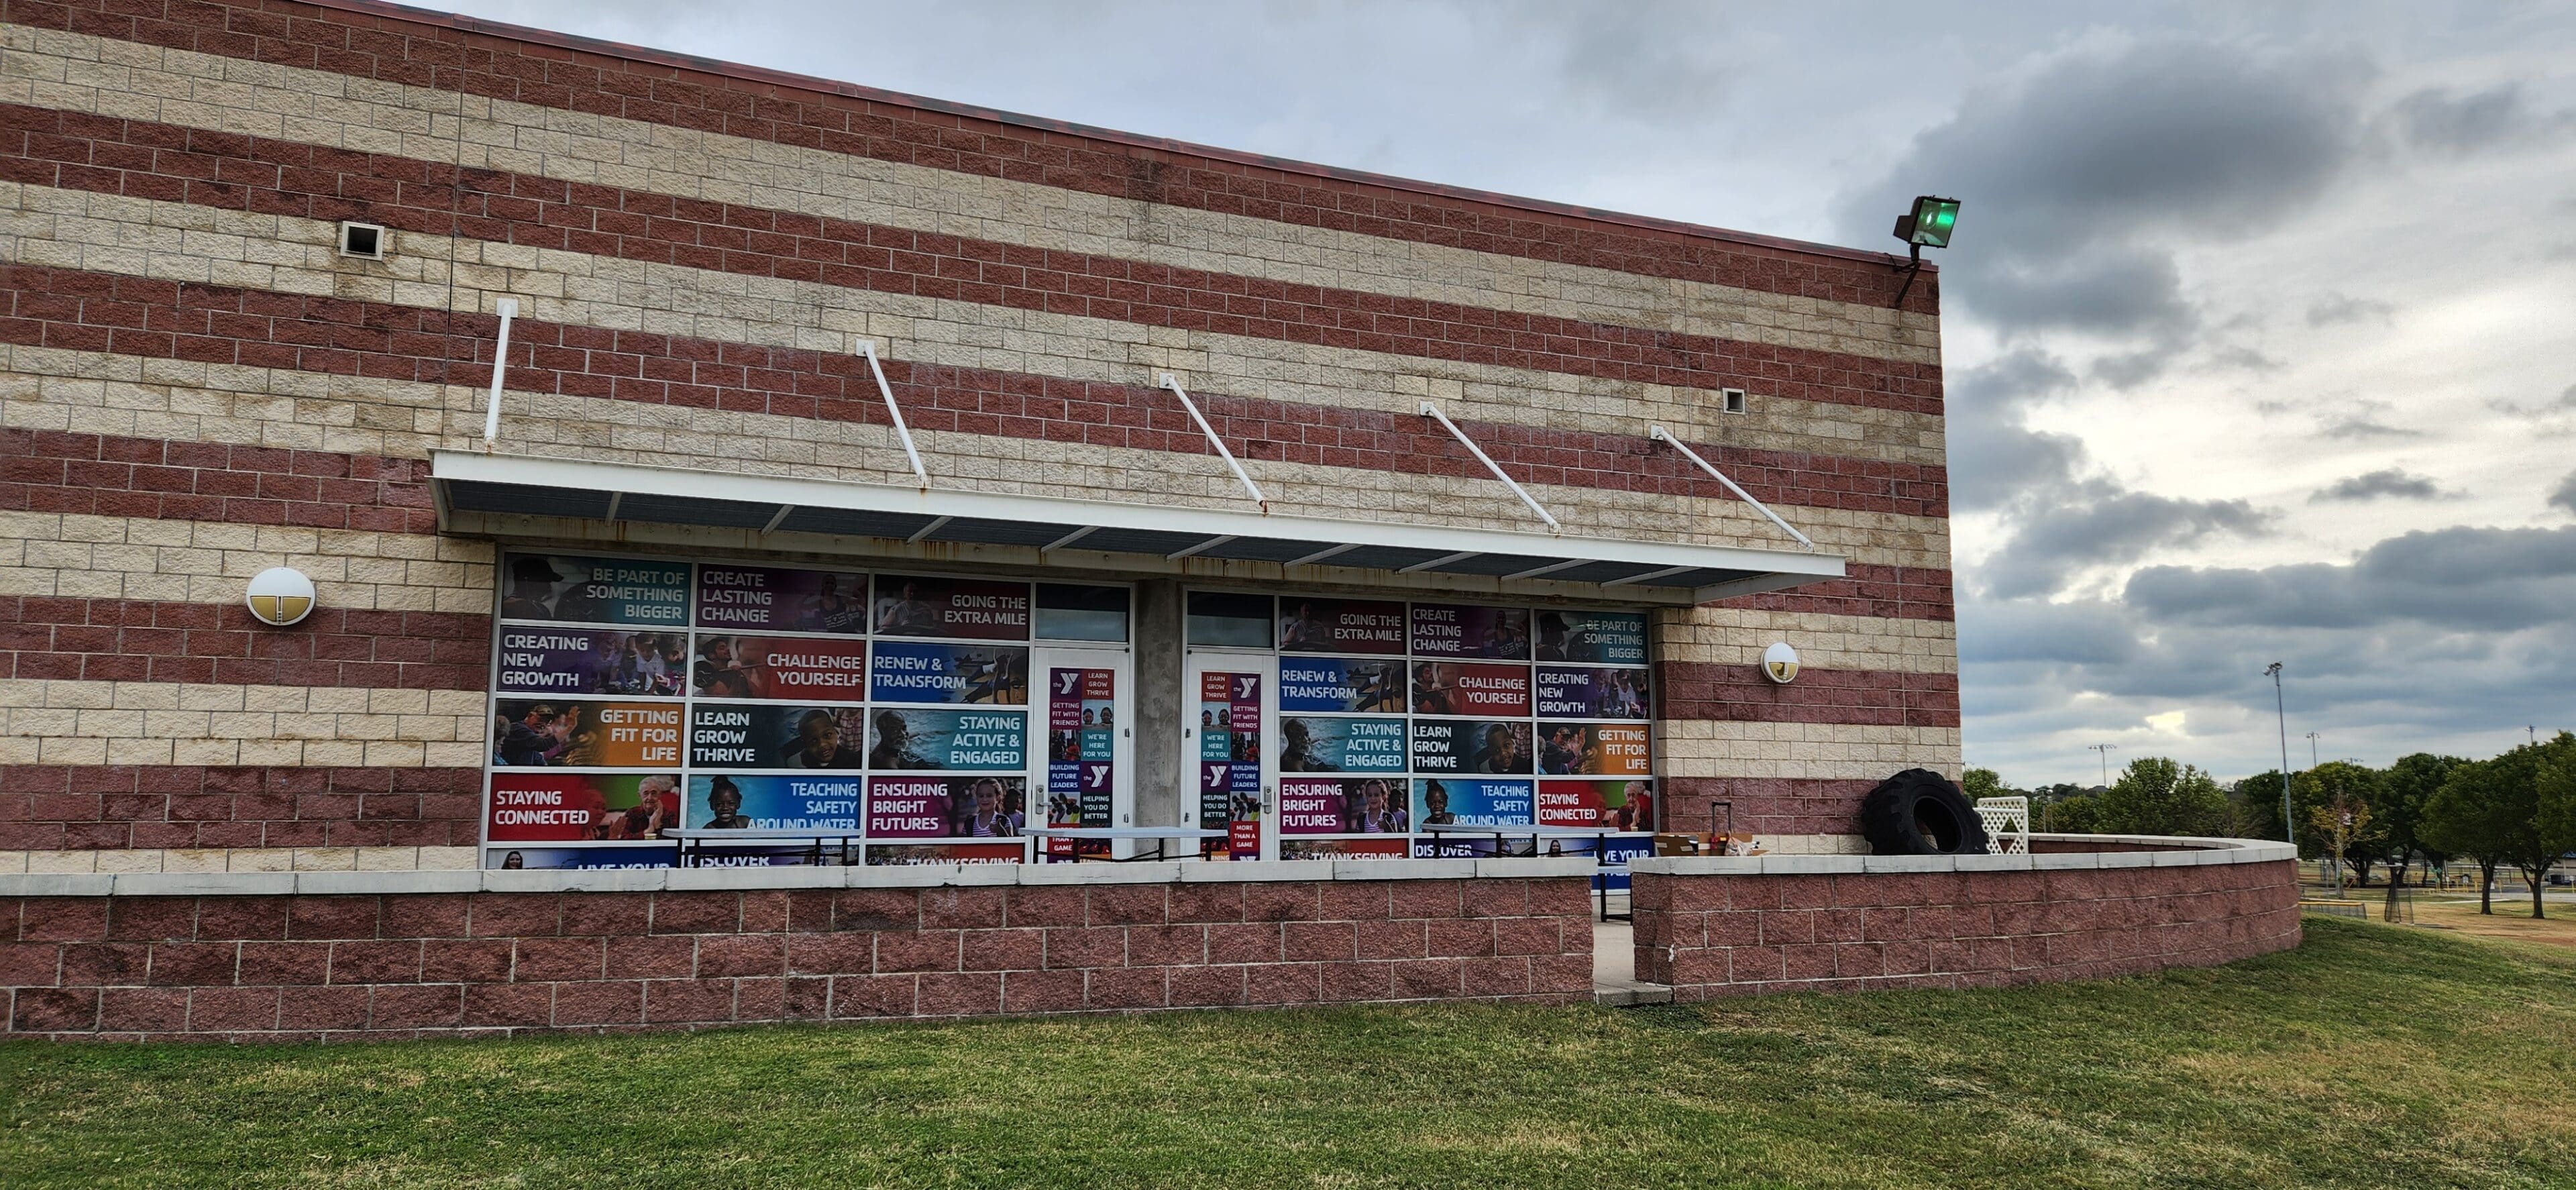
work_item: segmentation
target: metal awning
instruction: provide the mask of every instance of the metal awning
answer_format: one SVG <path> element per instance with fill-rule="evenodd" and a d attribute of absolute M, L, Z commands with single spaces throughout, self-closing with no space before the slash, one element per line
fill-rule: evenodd
<path fill-rule="evenodd" d="M 441 527 L 451 531 L 494 536 L 562 536 L 562 526 L 529 523 L 538 518 L 741 531 L 766 541 L 774 535 L 801 535 L 805 540 L 775 542 L 778 549 L 816 550 L 813 536 L 869 539 L 869 552 L 894 553 L 923 543 L 1024 549 L 1037 558 L 1058 550 L 1151 558 L 1154 570 L 1224 574 L 1224 562 L 1580 584 L 1609 588 L 1623 598 L 1660 602 L 1705 601 L 1841 578 L 1843 558 L 1814 553 L 1278 515 L 1251 512 L 756 475 L 554 458 L 436 450 L 431 475 Z"/>

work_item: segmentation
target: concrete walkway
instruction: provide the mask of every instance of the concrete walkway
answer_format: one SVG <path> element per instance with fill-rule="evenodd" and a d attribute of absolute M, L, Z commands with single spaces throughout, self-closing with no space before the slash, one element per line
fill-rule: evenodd
<path fill-rule="evenodd" d="M 1621 1007 L 1672 1002 L 1672 992 L 1669 986 L 1638 981 L 1635 977 L 1634 932 L 1630 921 L 1596 921 L 1594 925 L 1594 981 L 1596 1005 Z M 1613 895 L 1613 908 L 1624 910 L 1623 897 Z"/>

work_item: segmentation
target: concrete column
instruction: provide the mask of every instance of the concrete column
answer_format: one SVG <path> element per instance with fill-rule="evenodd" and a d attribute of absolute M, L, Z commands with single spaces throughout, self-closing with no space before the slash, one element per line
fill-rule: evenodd
<path fill-rule="evenodd" d="M 1136 769 L 1134 780 L 1135 825 L 1144 826 L 1180 826 L 1184 797 L 1195 793 L 1195 774 L 1183 764 L 1181 733 L 1184 708 L 1184 618 L 1180 582 L 1169 578 L 1142 580 L 1135 585 L 1134 634 L 1135 736 L 1133 752 Z"/>

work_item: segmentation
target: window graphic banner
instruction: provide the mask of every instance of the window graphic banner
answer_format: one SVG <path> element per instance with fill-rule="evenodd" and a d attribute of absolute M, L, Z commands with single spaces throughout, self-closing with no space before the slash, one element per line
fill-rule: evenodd
<path fill-rule="evenodd" d="M 1406 650 L 1405 605 L 1399 602 L 1301 598 L 1281 599 L 1278 647 L 1282 652 L 1402 655 Z"/>
<path fill-rule="evenodd" d="M 800 829 L 855 830 L 860 826 L 862 787 L 858 776 L 746 776 L 718 775 L 691 778 L 684 824 L 691 829 Z"/>
<path fill-rule="evenodd" d="M 1402 779 L 1374 777 L 1353 779 L 1283 778 L 1279 785 L 1279 828 L 1282 835 L 1401 834 L 1411 829 L 1410 811 Z"/>
<path fill-rule="evenodd" d="M 1411 606 L 1410 627 L 1411 652 L 1417 656 L 1518 660 L 1530 659 L 1530 611 L 1520 608 L 1418 603 Z"/>
<path fill-rule="evenodd" d="M 953 770 L 1020 771 L 1026 770 L 1026 714 L 1010 712 L 888 708 L 874 711 L 870 718 L 867 767 L 876 771 L 940 771 Z"/>
<path fill-rule="evenodd" d="M 1464 778 L 1450 779 L 1423 779 L 1413 782 L 1413 818 L 1418 827 L 1451 825 L 1468 826 L 1528 826 L 1533 824 L 1532 782 Z"/>
<path fill-rule="evenodd" d="M 821 770 L 855 770 L 864 766 L 866 755 L 859 745 L 865 733 L 866 711 L 854 706 L 809 706 L 790 704 L 700 704 L 693 707 L 690 734 L 689 763 L 692 768 L 723 769 L 779 768 Z"/>
<path fill-rule="evenodd" d="M 1026 583 L 880 574 L 873 579 L 872 628 L 877 635 L 998 640 L 1027 640 L 1030 635 L 1029 587 Z"/>
<path fill-rule="evenodd" d="M 653 626 L 685 626 L 689 621 L 689 565 L 681 563 L 558 555 L 514 555 L 508 558 L 505 594 L 499 613 L 502 619 Z"/>
<path fill-rule="evenodd" d="M 1025 778 L 988 775 L 958 778 L 916 777 L 870 777 L 867 830 L 872 839 L 1019 838 L 1027 822 Z"/>
<path fill-rule="evenodd" d="M 1404 708 L 1404 663 L 1397 660 L 1344 658 L 1281 658 L 1279 708 L 1283 712 L 1401 712 Z"/>
<path fill-rule="evenodd" d="M 1650 671 L 1646 669 L 1602 669 L 1541 666 L 1536 669 L 1536 713 L 1542 717 L 1561 717 L 1647 720 L 1651 706 Z"/>
<path fill-rule="evenodd" d="M 668 868 L 674 864 L 676 847 L 669 843 L 657 846 L 633 847 L 493 847 L 485 853 L 485 867 L 503 870 L 584 870 Z"/>
<path fill-rule="evenodd" d="M 1530 723 L 1520 720 L 1415 719 L 1412 723 L 1412 768 L 1417 772 L 1452 774 L 1527 774 L 1533 771 Z"/>
<path fill-rule="evenodd" d="M 1640 778 L 1651 776 L 1648 726 L 1641 724 L 1578 724 L 1541 722 L 1540 772 L 1548 774 L 1610 776 Z"/>
<path fill-rule="evenodd" d="M 937 704 L 1025 705 L 1028 697 L 1028 649 L 1014 646 L 956 645 L 888 641 L 876 643 L 871 668 L 870 696 L 874 701 Z"/>
<path fill-rule="evenodd" d="M 1640 613 L 1547 610 L 1537 613 L 1536 659 L 1541 662 L 1566 662 L 1642 666 L 1648 662 L 1646 618 Z"/>
<path fill-rule="evenodd" d="M 1279 769 L 1282 773 L 1400 773 L 1406 770 L 1405 720 L 1398 718 L 1338 718 L 1282 716 L 1280 724 Z"/>
<path fill-rule="evenodd" d="M 700 626 L 726 629 L 820 633 L 857 636 L 866 632 L 867 623 L 866 579 L 860 575 L 840 572 L 756 567 L 708 565 L 700 568 L 696 590 L 696 621 Z"/>
<path fill-rule="evenodd" d="M 1019 843 L 936 843 L 932 844 L 871 844 L 866 848 L 865 863 L 871 866 L 895 866 L 933 864 L 972 864 L 1021 863 L 1026 859 L 1025 845 Z"/>
<path fill-rule="evenodd" d="M 511 767 L 578 767 L 641 768 L 673 765 L 680 760 L 681 710 L 680 704 L 577 700 L 499 699 L 495 705 L 494 764 Z"/>
<path fill-rule="evenodd" d="M 514 771 L 494 774 L 487 804 L 486 838 L 494 842 L 574 841 L 621 841 L 653 838 L 679 815 L 678 778 L 670 774 L 584 774 Z"/>
<path fill-rule="evenodd" d="M 1419 661 L 1412 666 L 1412 712 L 1418 715 L 1476 715 L 1527 719 L 1531 712 L 1531 671 L 1526 665 L 1485 665 Z"/>
<path fill-rule="evenodd" d="M 682 694 L 688 672 L 686 632 L 654 632 L 505 625 L 500 628 L 496 691 L 566 695 L 637 695 L 674 696 Z"/>
<path fill-rule="evenodd" d="M 1199 697 L 1200 780 L 1198 822 L 1199 828 L 1228 830 L 1227 853 L 1236 858 L 1256 858 L 1260 850 L 1260 784 L 1262 737 L 1262 674 L 1212 671 L 1201 673 Z"/>
<path fill-rule="evenodd" d="M 1051 668 L 1047 676 L 1048 716 L 1046 784 L 1048 825 L 1078 827 L 1107 827 L 1113 825 L 1116 672 L 1109 668 Z M 1048 840 L 1051 855 L 1089 849 L 1066 846 L 1068 840 Z"/>
<path fill-rule="evenodd" d="M 709 635 L 701 632 L 697 638 L 691 690 L 697 697 L 839 702 L 860 702 L 867 689 L 868 649 L 866 641 L 786 637 Z"/>

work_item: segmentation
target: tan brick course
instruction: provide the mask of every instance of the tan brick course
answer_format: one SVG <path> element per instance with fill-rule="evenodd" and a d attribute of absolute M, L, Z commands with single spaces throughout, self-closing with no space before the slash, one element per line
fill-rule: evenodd
<path fill-rule="evenodd" d="M 484 168 L 1071 251 L 1126 255 L 1160 264 L 1824 350 L 1935 362 L 1938 342 L 1934 318 L 1851 304 L 1679 281 L 1131 200 L 699 131 L 50 30 L 0 25 L 13 67 L 0 82 L 1 101 L 291 140 Z"/>
<path fill-rule="evenodd" d="M 488 699 L 480 692 L 9 679 L 0 681 L 0 764 L 87 765 L 273 765 L 406 767 L 478 765 L 488 753 Z"/>

